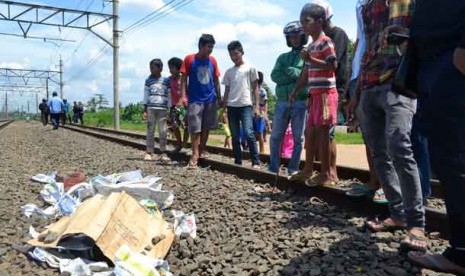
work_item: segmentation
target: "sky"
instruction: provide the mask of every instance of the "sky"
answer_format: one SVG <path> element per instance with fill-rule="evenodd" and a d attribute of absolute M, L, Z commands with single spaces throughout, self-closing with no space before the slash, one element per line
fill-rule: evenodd
<path fill-rule="evenodd" d="M 228 55 L 227 44 L 233 40 L 239 40 L 243 45 L 245 53 L 244 58 L 264 74 L 266 83 L 273 88 L 274 84 L 269 77 L 278 55 L 289 50 L 282 32 L 284 26 L 289 22 L 298 19 L 301 7 L 308 1 L 282 0 L 120 0 L 119 9 L 120 20 L 119 28 L 122 32 L 120 40 L 119 73 L 119 98 L 123 105 L 142 101 L 144 80 L 149 74 L 149 61 L 154 58 L 161 58 L 165 65 L 162 75 L 169 76 L 167 61 L 172 57 L 184 58 L 188 54 L 197 52 L 198 37 L 203 33 L 214 34 L 216 44 L 212 54 L 217 59 L 221 74 L 233 65 Z M 75 42 L 64 42 L 51 40 L 33 39 L 0 34 L 2 44 L 0 68 L 47 70 L 59 71 L 60 55 L 63 61 L 63 95 L 69 101 L 81 101 L 85 103 L 96 94 L 103 94 L 113 106 L 113 52 L 106 42 L 86 30 L 32 24 L 28 36 L 67 39 Z M 31 89 L 19 88 L 8 93 L 9 110 L 27 110 L 28 101 L 32 113 L 37 99 L 43 98 L 45 93 L 45 81 L 29 79 L 27 85 L 35 87 Z M 45 0 L 41 1 L 25 0 L 14 0 L 23 3 L 89 11 L 99 13 L 112 14 L 112 3 L 101 0 Z M 334 9 L 333 23 L 346 31 L 350 39 L 354 40 L 356 35 L 355 0 L 328 0 Z M 6 85 L 25 86 L 24 80 L 17 78 L 0 78 L 0 111 L 4 106 Z M 17 22 L 0 20 L 0 33 L 23 34 Z M 93 30 L 111 42 L 112 26 L 111 21 L 96 26 Z M 147 24 L 134 28 L 127 28 L 154 11 L 157 16 Z M 49 92 L 59 91 L 59 86 L 50 82 Z M 6 5 L 0 2 L 0 13 L 6 13 Z M 170 8 L 162 8 L 170 2 Z"/>

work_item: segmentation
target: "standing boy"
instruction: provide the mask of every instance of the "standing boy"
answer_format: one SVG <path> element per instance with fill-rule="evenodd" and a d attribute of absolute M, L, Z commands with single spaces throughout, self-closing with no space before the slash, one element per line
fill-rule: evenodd
<path fill-rule="evenodd" d="M 184 129 L 184 136 L 182 141 L 181 137 L 181 128 L 183 128 L 183 122 L 181 119 L 181 110 L 185 110 L 187 106 L 187 102 L 186 98 L 181 99 L 181 93 L 180 88 L 181 76 L 180 69 L 182 64 L 182 60 L 176 57 L 172 57 L 168 62 L 169 70 L 171 75 L 170 78 L 171 100 L 170 114 L 169 115 L 171 129 L 175 136 L 177 145 L 175 151 L 178 152 L 182 149 L 183 145 L 187 143 L 188 137 L 189 137 L 187 129 Z M 179 105 L 181 101 L 183 105 Z"/>
<path fill-rule="evenodd" d="M 169 79 L 161 76 L 163 65 L 162 61 L 159 59 L 154 59 L 149 63 L 151 75 L 146 79 L 144 89 L 144 98 L 143 102 L 144 104 L 143 119 L 147 119 L 147 126 L 146 143 L 147 151 L 144 160 L 148 161 L 153 160 L 152 156 L 154 152 L 154 131 L 156 126 L 158 127 L 159 135 L 159 142 L 161 154 L 159 158 L 160 161 L 170 161 L 169 157 L 166 154 L 167 134 L 166 125 L 168 109 L 170 105 L 170 83 Z"/>
<path fill-rule="evenodd" d="M 217 106 L 221 105 L 221 96 L 219 80 L 220 72 L 215 58 L 211 56 L 215 43 L 214 37 L 210 34 L 203 34 L 199 40 L 198 46 L 199 50 L 198 53 L 186 56 L 181 67 L 181 92 L 182 96 L 178 105 L 181 105 L 184 98 L 187 94 L 188 102 L 188 130 L 191 135 L 192 147 L 192 157 L 188 164 L 187 168 L 197 168 L 198 159 L 201 155 L 205 156 L 204 152 L 208 138 L 210 130 L 217 128 Z"/>
<path fill-rule="evenodd" d="M 259 116 L 260 111 L 259 102 L 258 75 L 256 69 L 243 61 L 243 47 L 239 41 L 233 41 L 228 44 L 228 49 L 230 57 L 234 64 L 225 74 L 223 81 L 225 88 L 224 102 L 227 107 L 229 123 L 232 135 L 232 145 L 235 164 L 242 165 L 242 153 L 240 141 L 240 126 L 242 125 L 252 159 L 252 164 L 253 168 L 260 168 L 260 163 L 253 126 L 253 120 Z M 255 101 L 251 100 L 253 96 Z"/>
<path fill-rule="evenodd" d="M 336 124 L 337 120 L 338 95 L 336 87 L 335 73 L 337 66 L 336 56 L 333 44 L 330 38 L 326 36 L 323 30 L 323 25 L 326 19 L 326 13 L 323 7 L 313 4 L 307 4 L 302 8 L 300 19 L 304 33 L 312 37 L 313 41 L 307 48 L 302 51 L 302 57 L 306 63 L 307 70 L 303 70 L 295 88 L 290 98 L 291 104 L 299 89 L 308 84 L 309 88 L 311 107 L 309 107 L 310 116 L 307 122 L 307 128 L 305 142 L 307 151 L 305 165 L 303 171 L 303 175 L 312 175 L 313 171 L 313 163 L 316 149 L 319 148 L 319 155 L 321 162 L 321 171 L 319 175 L 316 179 L 308 178 L 305 183 L 309 186 L 313 186 L 330 184 L 336 181 L 330 171 L 330 138 L 329 136 L 330 128 Z"/>
<path fill-rule="evenodd" d="M 52 98 L 49 100 L 48 104 L 50 111 L 50 115 L 53 127 L 54 130 L 58 128 L 61 115 L 64 105 L 63 101 L 59 98 L 57 92 L 53 92 L 52 94 Z"/>
<path fill-rule="evenodd" d="M 267 98 L 267 94 L 266 90 L 262 87 L 263 79 L 263 73 L 258 71 L 258 78 L 259 100 L 259 116 L 254 118 L 254 129 L 255 135 L 259 145 L 259 152 L 264 154 L 264 148 L 266 129 L 267 114 L 268 110 Z"/>

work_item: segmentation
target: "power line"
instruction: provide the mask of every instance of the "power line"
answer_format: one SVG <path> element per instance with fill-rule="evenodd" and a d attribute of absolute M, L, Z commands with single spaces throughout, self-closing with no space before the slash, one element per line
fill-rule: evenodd
<path fill-rule="evenodd" d="M 159 8 L 142 18 L 132 24 L 125 29 L 124 28 L 123 32 L 128 32 L 132 30 L 130 29 L 136 28 L 139 23 L 162 10 L 163 9 L 167 7 L 169 7 L 170 4 L 176 1 L 177 0 L 171 0 L 171 1 Z"/>
<path fill-rule="evenodd" d="M 98 54 L 94 56 L 91 60 L 89 60 L 83 68 L 66 81 L 66 82 L 70 82 L 75 79 L 77 78 L 94 64 L 105 54 L 108 53 L 109 46 L 106 44 L 105 44 L 98 53 Z"/>
<path fill-rule="evenodd" d="M 138 27 L 132 28 L 132 30 L 130 31 L 134 32 L 143 28 L 153 23 L 154 22 L 159 20 L 163 18 L 177 10 L 192 2 L 194 0 L 181 0 L 181 1 L 171 7 L 171 9 L 164 11 L 156 15 L 151 18 L 146 20 L 142 23 L 137 26 Z"/>

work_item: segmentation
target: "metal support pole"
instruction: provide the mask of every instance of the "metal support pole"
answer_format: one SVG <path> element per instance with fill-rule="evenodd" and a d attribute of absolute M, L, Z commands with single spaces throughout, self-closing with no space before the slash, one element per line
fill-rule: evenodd
<path fill-rule="evenodd" d="M 60 96 L 63 100 L 63 63 L 61 53 L 60 56 L 59 64 L 60 84 Z"/>
<path fill-rule="evenodd" d="M 119 38 L 118 21 L 119 17 L 118 10 L 118 4 L 119 0 L 113 0 L 113 58 L 113 77 L 114 99 L 114 130 L 120 130 L 119 111 L 119 89 L 118 85 L 119 79 Z"/>
<path fill-rule="evenodd" d="M 7 120 L 8 118 L 8 93 L 9 92 L 5 91 L 5 116 Z"/>
<path fill-rule="evenodd" d="M 46 96 L 47 102 L 49 99 L 49 90 L 48 81 L 48 77 L 46 80 Z"/>
<path fill-rule="evenodd" d="M 40 113 L 39 112 L 38 107 L 39 103 L 38 92 L 36 92 L 36 114 Z"/>

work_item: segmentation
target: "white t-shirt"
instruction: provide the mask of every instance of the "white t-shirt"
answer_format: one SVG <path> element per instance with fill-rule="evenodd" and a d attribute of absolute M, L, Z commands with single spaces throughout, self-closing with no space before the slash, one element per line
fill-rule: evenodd
<path fill-rule="evenodd" d="M 257 70 L 246 63 L 239 66 L 234 66 L 228 69 L 225 74 L 223 80 L 223 85 L 228 86 L 230 88 L 226 106 L 237 107 L 252 106 L 252 98 L 253 90 L 252 83 L 258 79 L 258 75 Z"/>

